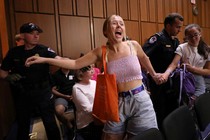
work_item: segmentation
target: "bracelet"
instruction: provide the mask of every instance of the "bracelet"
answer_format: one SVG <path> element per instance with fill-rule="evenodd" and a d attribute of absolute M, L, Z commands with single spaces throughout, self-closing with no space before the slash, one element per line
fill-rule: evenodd
<path fill-rule="evenodd" d="M 164 72 L 171 74 L 172 71 L 168 69 Z"/>

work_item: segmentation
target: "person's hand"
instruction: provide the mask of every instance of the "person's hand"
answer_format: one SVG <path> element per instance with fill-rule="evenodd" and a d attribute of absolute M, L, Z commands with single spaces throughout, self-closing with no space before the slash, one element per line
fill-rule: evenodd
<path fill-rule="evenodd" d="M 153 76 L 153 78 L 157 85 L 163 84 L 163 83 L 167 82 L 168 78 L 168 75 L 165 73 L 157 73 L 157 74 Z"/>
<path fill-rule="evenodd" d="M 10 74 L 4 79 L 7 80 L 10 84 L 14 84 L 13 85 L 22 78 L 22 76 L 16 73 L 12 74 Z"/>
<path fill-rule="evenodd" d="M 160 76 L 161 76 L 160 73 L 156 73 L 156 74 L 152 76 L 152 77 L 156 84 L 159 84 L 157 85 L 161 84 L 161 80 L 162 80 Z"/>
<path fill-rule="evenodd" d="M 166 81 L 167 83 L 168 78 L 170 74 L 169 74 L 165 72 L 166 73 L 162 73 L 160 77 L 161 78 L 160 81 L 161 79 L 161 84 L 165 83 Z"/>
<path fill-rule="evenodd" d="M 188 63 L 184 63 L 184 65 L 183 63 L 181 67 L 185 67 L 183 66 L 186 65 L 186 70 L 190 72 L 193 72 L 195 68 L 195 67 Z"/>
<path fill-rule="evenodd" d="M 45 59 L 46 58 L 37 56 L 34 56 L 30 57 L 26 60 L 25 65 L 26 66 L 28 67 L 33 64 L 40 63 L 45 63 Z"/>
<path fill-rule="evenodd" d="M 66 100 L 71 101 L 72 101 L 73 97 L 70 95 L 66 95 Z"/>

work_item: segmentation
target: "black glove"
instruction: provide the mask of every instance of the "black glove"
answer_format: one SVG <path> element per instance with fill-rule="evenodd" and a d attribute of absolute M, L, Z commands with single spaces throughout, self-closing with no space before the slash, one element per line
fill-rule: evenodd
<path fill-rule="evenodd" d="M 5 78 L 9 83 L 14 85 L 15 83 L 22 79 L 22 76 L 18 74 L 14 73 L 15 74 L 10 74 Z"/>

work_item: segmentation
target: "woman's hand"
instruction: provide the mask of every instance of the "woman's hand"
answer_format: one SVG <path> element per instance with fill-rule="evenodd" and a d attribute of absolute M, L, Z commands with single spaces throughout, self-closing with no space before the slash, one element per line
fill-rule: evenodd
<path fill-rule="evenodd" d="M 157 85 L 163 84 L 163 83 L 167 82 L 168 78 L 169 75 L 166 73 L 161 73 L 163 74 L 159 73 L 154 76 L 153 77 L 153 78 Z"/>
<path fill-rule="evenodd" d="M 152 76 L 153 79 L 157 85 L 159 85 L 163 83 L 163 80 L 160 73 L 156 73 L 156 74 Z"/>
<path fill-rule="evenodd" d="M 170 74 L 169 74 L 166 72 L 161 74 L 162 82 L 161 84 L 164 83 L 168 81 L 168 78 Z"/>
<path fill-rule="evenodd" d="M 182 66 L 183 68 L 185 64 L 186 66 L 186 70 L 193 73 L 195 68 L 195 67 L 188 63 L 186 63 L 182 64 Z"/>
<path fill-rule="evenodd" d="M 33 64 L 40 63 L 45 63 L 45 59 L 47 58 L 37 56 L 34 56 L 30 57 L 26 60 L 25 65 L 27 67 L 28 67 Z"/>

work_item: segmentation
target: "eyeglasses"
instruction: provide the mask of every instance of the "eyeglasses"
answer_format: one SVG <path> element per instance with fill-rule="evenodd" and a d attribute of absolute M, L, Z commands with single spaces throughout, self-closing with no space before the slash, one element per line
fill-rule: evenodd
<path fill-rule="evenodd" d="M 200 33 L 196 33 L 193 35 L 188 35 L 187 37 L 188 39 L 192 39 L 192 38 L 196 37 L 196 38 L 200 36 Z"/>

